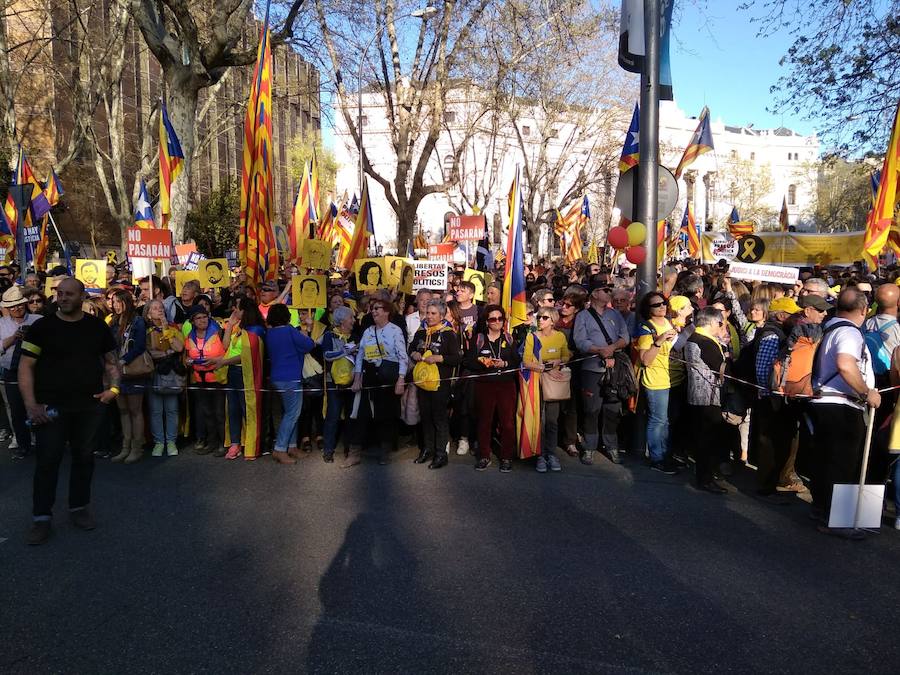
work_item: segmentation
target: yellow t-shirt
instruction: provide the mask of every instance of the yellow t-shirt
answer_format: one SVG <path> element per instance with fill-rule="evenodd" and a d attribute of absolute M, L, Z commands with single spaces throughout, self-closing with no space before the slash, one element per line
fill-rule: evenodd
<path fill-rule="evenodd" d="M 229 359 L 240 356 L 242 349 L 242 342 L 243 330 L 236 326 L 232 330 L 232 334 L 226 354 L 226 358 Z"/>
<path fill-rule="evenodd" d="M 526 339 L 524 350 L 524 361 L 527 363 L 536 363 L 533 353 L 534 349 L 534 339 L 536 335 L 541 345 L 539 356 L 540 362 L 550 361 L 558 359 L 569 360 L 570 354 L 566 337 L 561 331 L 554 331 L 548 338 L 534 333 L 529 333 Z"/>
<path fill-rule="evenodd" d="M 680 362 L 669 360 L 673 342 L 666 339 L 662 344 L 651 364 L 642 368 L 641 375 L 641 383 L 646 389 L 653 390 L 668 389 L 681 383 L 684 378 L 684 372 Z M 660 336 L 674 327 L 667 319 L 661 328 L 651 321 L 641 325 L 635 347 L 641 352 L 648 350 L 653 346 L 653 342 Z M 655 333 L 649 333 L 648 326 L 652 327 Z"/>

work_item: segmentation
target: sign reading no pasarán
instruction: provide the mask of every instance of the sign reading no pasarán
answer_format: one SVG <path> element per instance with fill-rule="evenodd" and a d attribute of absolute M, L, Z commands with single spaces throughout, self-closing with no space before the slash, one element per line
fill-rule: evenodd
<path fill-rule="evenodd" d="M 160 229 L 128 228 L 127 233 L 127 254 L 130 259 L 146 258 L 153 259 L 169 259 L 172 255 L 172 231 Z"/>
<path fill-rule="evenodd" d="M 459 242 L 468 240 L 471 241 L 478 241 L 483 237 L 485 229 L 485 217 L 482 215 L 460 215 L 450 217 L 449 222 L 449 237 L 451 241 Z"/>

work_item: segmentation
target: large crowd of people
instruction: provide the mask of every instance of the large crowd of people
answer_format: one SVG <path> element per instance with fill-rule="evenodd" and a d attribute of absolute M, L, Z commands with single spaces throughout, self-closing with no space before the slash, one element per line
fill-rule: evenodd
<path fill-rule="evenodd" d="M 487 470 L 496 459 L 502 474 L 520 468 L 552 473 L 562 471 L 561 452 L 589 466 L 599 461 L 640 463 L 667 477 L 690 470 L 696 490 L 721 496 L 733 490 L 726 479 L 748 464 L 756 469 L 754 496 L 778 506 L 811 489 L 811 517 L 823 532 L 841 533 L 827 526 L 833 485 L 858 481 L 870 410 L 877 425 L 868 475 L 876 482 L 892 482 L 895 525 L 900 530 L 900 471 L 892 415 L 900 373 L 897 269 L 873 276 L 859 267 L 801 269 L 799 282 L 789 286 L 731 279 L 727 264 L 674 263 L 663 268 L 658 290 L 634 299 L 634 272 L 595 264 L 566 265 L 540 261 L 526 268 L 529 304 L 526 322 L 510 327 L 499 281 L 488 285 L 481 299 L 461 266 L 452 266 L 448 288 L 405 294 L 387 287 L 359 293 L 352 273 L 331 272 L 326 307 L 302 310 L 292 303 L 290 278 L 299 271 L 288 265 L 279 281 L 254 286 L 236 269 L 229 288 L 203 289 L 193 280 L 174 293 L 174 275 L 133 280 L 124 267 L 108 265 L 106 289 L 88 292 L 61 267 L 48 273 L 63 278 L 46 298 L 44 273 L 27 275 L 19 286 L 15 267 L 0 266 L 0 374 L 3 378 L 0 434 L 16 460 L 35 456 L 35 490 L 31 544 L 47 541 L 60 461 L 67 446 L 73 458 L 69 503 L 74 525 L 91 530 L 90 479 L 96 458 L 125 465 L 186 451 L 227 460 L 254 460 L 267 455 L 284 467 L 313 456 L 349 470 L 368 459 L 389 465 L 406 436 L 418 449 L 414 462 L 436 471 L 453 461 L 471 461 L 477 471 Z"/>

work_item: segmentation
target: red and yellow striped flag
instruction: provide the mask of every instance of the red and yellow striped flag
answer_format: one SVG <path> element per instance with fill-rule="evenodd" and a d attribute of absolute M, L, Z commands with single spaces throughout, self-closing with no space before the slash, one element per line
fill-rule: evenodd
<path fill-rule="evenodd" d="M 288 233 L 291 260 L 298 260 L 301 255 L 303 241 L 311 237 L 311 223 L 315 220 L 312 199 L 312 193 L 309 163 L 304 163 L 304 169 L 299 189 L 295 201 Z"/>
<path fill-rule="evenodd" d="M 367 180 L 364 180 L 361 198 L 359 204 L 359 210 L 357 214 L 352 239 L 344 254 L 341 258 L 341 267 L 345 269 L 352 269 L 356 259 L 366 255 L 370 235 L 374 234 L 374 228 Z"/>
<path fill-rule="evenodd" d="M 264 280 L 275 280 L 278 274 L 279 259 L 272 221 L 274 201 L 272 145 L 271 141 L 272 127 L 272 61 L 268 23 L 269 15 L 268 6 L 261 31 L 256 64 L 245 117 L 240 211 L 239 256 L 250 283 L 255 285 Z"/>

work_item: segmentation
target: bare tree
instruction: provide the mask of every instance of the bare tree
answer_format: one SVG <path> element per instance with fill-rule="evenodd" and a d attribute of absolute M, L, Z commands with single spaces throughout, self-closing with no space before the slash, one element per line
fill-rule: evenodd
<path fill-rule="evenodd" d="M 778 213 L 766 199 L 775 190 L 770 166 L 766 164 L 761 165 L 746 159 L 733 158 L 722 162 L 719 166 L 717 181 L 721 187 L 722 193 L 737 210 L 742 220 L 755 222 L 758 229 L 776 219 Z"/>
<path fill-rule="evenodd" d="M 434 19 L 423 20 L 407 45 L 399 22 L 406 17 L 394 0 L 376 0 L 372 6 L 316 0 L 316 8 L 334 82 L 339 111 L 358 149 L 361 144 L 355 116 L 355 93 L 348 90 L 342 74 L 356 69 L 361 48 L 357 35 L 378 37 L 377 43 L 372 46 L 376 66 L 368 71 L 366 85 L 381 94 L 388 121 L 391 146 L 396 158 L 395 175 L 383 175 L 375 170 L 363 148 L 362 152 L 364 171 L 380 185 L 398 220 L 397 247 L 402 250 L 412 236 L 419 204 L 428 195 L 444 191 L 448 186 L 445 181 L 429 182 L 426 172 L 442 129 L 444 110 L 449 92 L 460 83 L 454 77 L 461 69 L 460 61 L 491 0 L 474 0 L 470 2 L 445 1 Z"/>
<path fill-rule="evenodd" d="M 251 30 L 253 0 L 204 0 L 200 2 L 188 0 L 129 0 L 133 17 L 149 48 L 161 66 L 165 85 L 167 109 L 185 155 L 184 172 L 189 178 L 197 144 L 197 114 L 201 91 L 218 83 L 232 67 L 249 65 L 255 62 L 258 31 Z M 280 27 L 272 31 L 272 46 L 292 41 L 295 36 L 295 28 L 304 0 L 293 0 L 273 7 L 272 15 L 284 17 Z M 190 200 L 188 179 L 173 183 L 171 196 L 173 212 L 172 229 L 180 237 Z"/>

